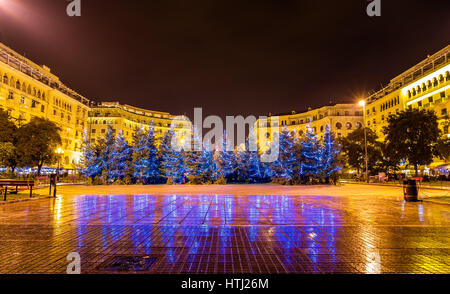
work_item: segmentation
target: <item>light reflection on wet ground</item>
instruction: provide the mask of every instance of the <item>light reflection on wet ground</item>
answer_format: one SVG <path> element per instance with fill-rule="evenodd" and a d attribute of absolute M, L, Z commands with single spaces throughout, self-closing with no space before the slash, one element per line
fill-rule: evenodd
<path fill-rule="evenodd" d="M 144 255 L 157 256 L 158 260 L 149 272 L 156 273 L 450 273 L 450 206 L 430 203 L 405 203 L 399 200 L 368 197 L 287 196 L 177 195 L 154 196 L 150 195 L 125 196 L 121 195 L 103 196 L 69 196 L 55 199 L 0 205 L 0 273 L 65 273 L 67 264 L 66 257 L 69 252 L 79 252 L 82 260 L 82 273 L 99 273 L 97 266 L 113 255 Z"/>

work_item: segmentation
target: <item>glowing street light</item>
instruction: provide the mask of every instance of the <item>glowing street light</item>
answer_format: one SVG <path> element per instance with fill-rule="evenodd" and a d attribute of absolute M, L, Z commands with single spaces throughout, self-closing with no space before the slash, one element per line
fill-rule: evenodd
<path fill-rule="evenodd" d="M 365 100 L 360 100 L 359 103 L 360 106 L 363 107 L 363 116 L 364 134 L 364 138 L 365 156 L 365 176 L 367 183 L 369 183 L 368 170 L 368 160 L 367 145 L 367 141 L 366 122 L 366 110 L 365 108 L 366 104 Z"/>
<path fill-rule="evenodd" d="M 57 173 L 57 177 L 59 177 L 60 161 L 62 154 L 64 154 L 64 150 L 62 148 L 58 147 L 55 151 L 55 152 L 58 156 L 58 164 Z"/>

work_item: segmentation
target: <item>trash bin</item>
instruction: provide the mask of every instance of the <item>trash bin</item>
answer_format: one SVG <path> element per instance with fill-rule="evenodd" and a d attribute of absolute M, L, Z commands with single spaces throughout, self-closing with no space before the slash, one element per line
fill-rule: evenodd
<path fill-rule="evenodd" d="M 403 187 L 404 197 L 405 201 L 410 202 L 418 201 L 418 192 L 417 181 L 412 179 L 408 179 L 410 180 L 404 180 L 403 183 Z"/>

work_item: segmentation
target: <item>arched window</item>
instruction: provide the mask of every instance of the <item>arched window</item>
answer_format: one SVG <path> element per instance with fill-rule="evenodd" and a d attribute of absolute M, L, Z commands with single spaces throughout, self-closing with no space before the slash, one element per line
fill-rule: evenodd
<path fill-rule="evenodd" d="M 411 98 L 411 94 L 412 95 L 410 90 L 408 90 L 408 98 Z"/>
<path fill-rule="evenodd" d="M 3 77 L 3 83 L 8 84 L 9 80 L 7 75 L 5 74 Z"/>
<path fill-rule="evenodd" d="M 356 122 L 355 125 L 357 129 L 360 129 L 362 127 L 362 123 L 360 122 Z"/>
<path fill-rule="evenodd" d="M 337 122 L 335 126 L 336 126 L 336 128 L 340 130 L 342 128 L 342 124 L 339 122 Z"/>
<path fill-rule="evenodd" d="M 26 86 L 24 82 L 22 85 L 22 91 L 25 92 L 26 92 Z"/>
<path fill-rule="evenodd" d="M 441 75 L 439 75 L 439 82 L 442 83 L 444 82 L 444 77 L 441 73 Z"/>
<path fill-rule="evenodd" d="M 450 81 L 450 72 L 448 71 L 445 73 L 445 77 L 446 81 Z"/>
<path fill-rule="evenodd" d="M 346 128 L 350 130 L 352 128 L 352 124 L 349 122 L 346 123 Z"/>
<path fill-rule="evenodd" d="M 433 85 L 434 87 L 438 86 L 438 80 L 435 78 L 433 78 Z"/>
<path fill-rule="evenodd" d="M 431 80 L 428 80 L 427 83 L 427 87 L 430 88 L 432 87 L 432 83 Z"/>
<path fill-rule="evenodd" d="M 426 91 L 427 89 L 427 88 L 425 84 L 426 83 L 422 83 L 422 91 Z"/>

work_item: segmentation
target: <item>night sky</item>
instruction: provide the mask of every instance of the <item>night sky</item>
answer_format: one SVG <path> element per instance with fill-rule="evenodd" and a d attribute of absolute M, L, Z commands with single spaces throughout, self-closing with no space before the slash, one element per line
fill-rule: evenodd
<path fill-rule="evenodd" d="M 67 85 L 89 98 L 98 101 L 117 101 L 149 109 L 191 115 L 194 107 L 203 107 L 206 114 L 229 115 L 264 115 L 321 106 L 330 102 L 352 102 L 371 89 L 376 89 L 424 58 L 449 44 L 450 36 L 450 0 L 421 1 L 401 0 L 382 0 L 382 16 L 370 18 L 366 13 L 367 0 L 337 1 L 291 1 L 287 0 L 267 1 L 161 0 L 157 1 L 93 0 L 82 0 L 82 16 L 70 18 L 65 14 L 66 0 L 0 0 L 0 38 L 2 42 L 39 64 L 46 64 Z"/>

